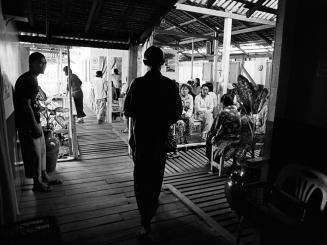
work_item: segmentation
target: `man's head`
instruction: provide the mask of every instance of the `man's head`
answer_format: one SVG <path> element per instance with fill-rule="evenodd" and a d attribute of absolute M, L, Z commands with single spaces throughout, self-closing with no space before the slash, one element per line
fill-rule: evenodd
<path fill-rule="evenodd" d="M 180 90 L 180 91 L 183 96 L 187 96 L 185 95 L 189 94 L 190 90 L 190 88 L 188 84 L 182 84 Z"/>
<path fill-rule="evenodd" d="M 195 78 L 195 85 L 196 87 L 200 86 L 200 79 L 199 78 Z"/>
<path fill-rule="evenodd" d="M 119 71 L 116 67 L 114 70 L 114 74 L 119 75 Z"/>
<path fill-rule="evenodd" d="M 64 72 L 67 77 L 68 75 L 68 70 L 71 74 L 72 70 L 67 66 L 66 65 L 63 69 Z"/>
<path fill-rule="evenodd" d="M 230 106 L 233 105 L 233 99 L 232 95 L 228 94 L 224 94 L 221 98 L 221 101 L 224 107 Z"/>
<path fill-rule="evenodd" d="M 207 84 L 203 84 L 201 88 L 201 94 L 204 98 L 207 94 L 208 96 L 209 90 L 209 88 Z"/>
<path fill-rule="evenodd" d="M 205 83 L 209 89 L 209 92 L 213 92 L 213 83 L 209 82 L 208 82 L 206 83 Z"/>
<path fill-rule="evenodd" d="M 46 67 L 46 63 L 47 63 L 44 55 L 38 52 L 33 52 L 29 57 L 29 65 L 30 71 L 38 75 L 44 73 Z"/>
<path fill-rule="evenodd" d="M 103 74 L 102 71 L 97 71 L 96 73 L 96 77 L 98 77 L 102 78 Z"/>
<path fill-rule="evenodd" d="M 151 46 L 145 51 L 144 56 L 144 61 L 143 59 L 144 64 L 150 67 L 151 69 L 156 68 L 158 69 L 159 68 L 164 64 L 164 56 L 162 51 L 159 47 L 153 46 Z"/>

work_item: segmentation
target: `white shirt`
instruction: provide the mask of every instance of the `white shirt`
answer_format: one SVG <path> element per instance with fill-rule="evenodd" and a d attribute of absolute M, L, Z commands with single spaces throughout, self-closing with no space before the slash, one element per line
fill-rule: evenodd
<path fill-rule="evenodd" d="M 218 100 L 217 96 L 214 92 L 210 92 L 209 91 L 208 96 L 210 96 L 213 101 L 213 104 L 215 108 L 218 104 Z"/>
<path fill-rule="evenodd" d="M 103 79 L 105 78 L 96 77 L 93 84 L 95 97 L 96 101 L 98 99 L 103 99 L 107 97 L 108 86 L 108 82 Z"/>
<path fill-rule="evenodd" d="M 195 112 L 213 112 L 214 105 L 212 97 L 208 95 L 204 98 L 202 98 L 201 94 L 200 94 L 195 97 Z"/>
<path fill-rule="evenodd" d="M 116 88 L 121 88 L 121 77 L 118 73 L 118 76 L 117 74 L 113 74 L 112 77 L 113 86 Z"/>

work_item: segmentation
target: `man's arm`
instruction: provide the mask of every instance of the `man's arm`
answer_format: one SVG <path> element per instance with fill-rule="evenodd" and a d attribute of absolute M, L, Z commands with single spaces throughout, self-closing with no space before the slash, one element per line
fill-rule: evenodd
<path fill-rule="evenodd" d="M 181 98 L 179 94 L 179 90 L 177 85 L 173 88 L 175 89 L 174 94 L 174 101 L 176 101 L 175 108 L 175 110 L 176 114 L 174 115 L 173 122 L 174 123 L 178 120 L 180 119 L 183 109 Z"/>
<path fill-rule="evenodd" d="M 191 97 L 191 100 L 190 107 L 186 114 L 188 117 L 191 117 L 193 113 L 194 106 L 193 97 Z"/>
<path fill-rule="evenodd" d="M 206 110 L 206 108 L 201 108 L 200 105 L 200 96 L 197 95 L 195 98 L 195 102 L 194 107 L 195 105 L 195 111 L 198 112 L 205 112 Z"/>
<path fill-rule="evenodd" d="M 132 119 L 135 115 L 135 79 L 131 84 L 127 91 L 126 97 L 124 103 L 124 115 L 127 117 L 132 117 Z"/>
<path fill-rule="evenodd" d="M 207 105 L 206 111 L 210 113 L 212 113 L 213 112 L 214 104 L 212 99 L 206 99 L 206 107 Z"/>
<path fill-rule="evenodd" d="M 33 110 L 31 104 L 31 99 L 23 97 L 22 99 L 22 103 L 24 111 L 25 111 L 29 121 L 31 123 L 32 129 L 31 127 L 32 133 L 32 137 L 34 138 L 38 138 L 42 136 L 42 130 L 38 123 L 37 122 L 35 118 Z"/>

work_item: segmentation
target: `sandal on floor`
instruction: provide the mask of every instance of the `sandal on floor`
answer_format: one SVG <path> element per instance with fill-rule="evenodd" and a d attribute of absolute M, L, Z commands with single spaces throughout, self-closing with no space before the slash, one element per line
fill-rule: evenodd
<path fill-rule="evenodd" d="M 149 229 L 150 228 L 146 229 L 146 228 L 142 226 L 140 230 L 138 232 L 137 237 L 140 238 L 144 238 L 148 236 L 149 236 L 149 235 L 151 232 L 151 228 Z"/>
<path fill-rule="evenodd" d="M 33 187 L 33 189 L 31 190 L 38 192 L 51 192 L 52 190 L 53 189 L 49 186 L 43 183 L 39 183 L 35 184 L 34 182 Z"/>
<path fill-rule="evenodd" d="M 125 130 L 121 130 L 122 133 L 128 133 L 128 129 L 123 129 Z"/>
<path fill-rule="evenodd" d="M 55 179 L 47 182 L 49 186 L 50 185 L 60 185 L 64 183 L 62 181 L 58 179 Z"/>

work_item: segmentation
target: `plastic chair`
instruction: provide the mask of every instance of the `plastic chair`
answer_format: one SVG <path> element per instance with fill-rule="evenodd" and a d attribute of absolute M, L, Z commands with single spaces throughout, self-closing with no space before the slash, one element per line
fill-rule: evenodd
<path fill-rule="evenodd" d="M 319 205 L 318 210 L 314 210 L 315 214 L 320 213 L 321 218 L 326 207 L 327 197 L 327 176 L 319 172 L 308 167 L 294 164 L 291 164 L 284 167 L 279 174 L 274 184 L 270 185 L 264 182 L 252 183 L 246 184 L 244 188 L 247 191 L 245 205 L 248 208 L 242 210 L 243 214 L 240 214 L 240 227 L 237 240 L 238 242 L 241 236 L 242 224 L 245 217 L 249 218 L 261 228 L 268 227 L 266 230 L 269 235 L 267 240 L 269 244 L 279 243 L 281 241 L 274 241 L 274 239 L 281 239 L 274 233 L 286 233 L 281 236 L 284 241 L 288 240 L 294 242 L 296 238 L 301 244 L 305 244 L 304 240 L 308 238 L 306 233 L 311 226 L 304 225 L 313 210 L 318 208 L 312 206 L 313 201 Z M 249 198 L 249 193 L 257 188 L 264 188 L 263 203 L 259 204 Z M 274 230 L 273 234 L 270 233 Z"/>

